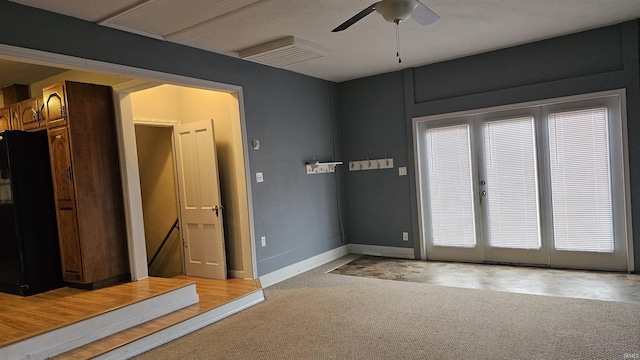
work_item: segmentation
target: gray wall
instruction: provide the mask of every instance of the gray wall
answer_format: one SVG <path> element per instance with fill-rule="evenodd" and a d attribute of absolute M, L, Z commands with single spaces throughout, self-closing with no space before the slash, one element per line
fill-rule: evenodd
<path fill-rule="evenodd" d="M 305 175 L 305 161 L 334 159 L 334 129 L 338 120 L 332 108 L 332 98 L 336 99 L 335 85 L 329 82 L 188 47 L 147 38 L 2 0 L 0 4 L 0 43 L 185 76 L 243 86 L 248 139 L 258 139 L 262 142 L 259 150 L 249 150 L 249 164 L 252 178 L 253 204 L 255 224 L 258 275 L 262 275 L 342 245 L 337 211 L 336 174 Z M 264 172 L 265 183 L 255 183 L 255 174 L 258 170 Z M 259 247 L 259 236 L 267 236 L 267 247 Z"/>
<path fill-rule="evenodd" d="M 355 80 L 339 84 L 341 100 L 341 119 L 343 126 L 343 152 L 346 161 L 392 155 L 396 158 L 396 166 L 409 165 L 409 176 L 399 178 L 395 172 L 347 172 L 344 179 L 347 208 L 347 235 L 349 242 L 354 243 L 414 248 L 415 255 L 419 257 L 419 239 L 411 122 L 414 117 L 461 111 L 615 89 L 626 88 L 634 247 L 636 272 L 640 271 L 640 144 L 636 139 L 640 138 L 640 92 L 638 20 L 617 25 L 412 69 Z M 398 241 L 400 228 L 410 228 L 410 242 Z"/>
<path fill-rule="evenodd" d="M 407 147 L 408 135 L 405 125 L 405 110 L 402 72 L 395 72 L 339 84 L 341 101 L 342 139 L 344 158 L 345 162 L 356 160 L 394 158 L 394 169 L 362 171 L 345 171 L 345 195 L 347 207 L 347 239 L 349 243 L 403 247 L 412 247 L 412 242 L 402 241 L 402 231 L 411 232 L 410 192 L 407 176 L 399 177 L 397 167 L 408 165 Z"/>

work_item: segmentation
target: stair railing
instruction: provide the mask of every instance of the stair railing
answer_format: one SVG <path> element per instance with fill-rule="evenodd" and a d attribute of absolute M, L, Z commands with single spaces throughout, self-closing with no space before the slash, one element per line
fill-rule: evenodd
<path fill-rule="evenodd" d="M 179 228 L 178 224 L 179 220 L 177 217 L 176 219 L 171 227 L 168 231 L 162 242 L 151 259 L 148 264 L 148 268 L 150 269 L 152 265 L 163 248 L 174 230 Z"/>

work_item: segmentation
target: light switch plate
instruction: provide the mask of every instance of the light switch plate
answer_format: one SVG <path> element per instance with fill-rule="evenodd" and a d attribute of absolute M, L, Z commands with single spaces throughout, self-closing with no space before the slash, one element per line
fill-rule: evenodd
<path fill-rule="evenodd" d="M 262 172 L 258 172 L 257 174 L 256 172 L 256 180 L 258 183 L 262 183 L 264 180 L 263 174 Z"/>
<path fill-rule="evenodd" d="M 399 172 L 399 176 L 406 176 L 407 174 L 407 168 L 405 167 L 400 167 L 398 168 Z"/>

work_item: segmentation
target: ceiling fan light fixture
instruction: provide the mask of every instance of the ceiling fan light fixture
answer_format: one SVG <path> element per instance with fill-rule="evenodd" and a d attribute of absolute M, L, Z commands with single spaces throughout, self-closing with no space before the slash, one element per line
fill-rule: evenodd
<path fill-rule="evenodd" d="M 418 0 L 388 0 L 379 2 L 375 6 L 375 11 L 381 14 L 386 21 L 394 23 L 398 23 L 403 21 L 409 18 L 414 10 L 418 5 Z"/>

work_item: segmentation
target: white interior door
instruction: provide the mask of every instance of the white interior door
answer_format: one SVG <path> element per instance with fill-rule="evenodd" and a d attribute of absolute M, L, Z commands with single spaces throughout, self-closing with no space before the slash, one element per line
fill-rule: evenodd
<path fill-rule="evenodd" d="M 227 279 L 226 259 L 223 229 L 222 209 L 220 197 L 219 182 L 213 124 L 212 120 L 197 122 L 174 126 L 174 133 L 180 209 L 181 231 L 183 238 L 185 271 L 185 275 L 218 279 Z"/>

